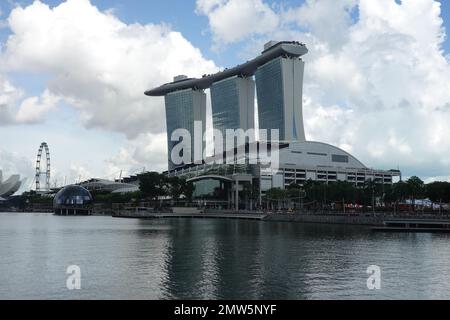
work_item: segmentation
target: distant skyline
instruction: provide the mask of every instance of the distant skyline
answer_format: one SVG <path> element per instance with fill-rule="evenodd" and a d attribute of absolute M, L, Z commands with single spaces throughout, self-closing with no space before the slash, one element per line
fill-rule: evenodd
<path fill-rule="evenodd" d="M 404 176 L 417 175 L 426 180 L 450 180 L 450 43 L 445 34 L 450 22 L 450 5 L 448 1 L 419 0 L 370 0 L 314 1 L 222 0 L 172 1 L 117 0 L 17 1 L 9 0 L 0 2 L 0 137 L 0 169 L 6 174 L 18 173 L 29 179 L 23 187 L 30 188 L 34 175 L 34 162 L 40 142 L 46 141 L 49 145 L 52 159 L 53 177 L 59 185 L 67 178 L 67 182 L 94 177 L 114 179 L 121 172 L 131 174 L 144 170 L 165 170 L 167 166 L 165 122 L 163 98 L 147 98 L 142 92 L 171 80 L 177 73 L 198 76 L 236 65 L 259 54 L 264 43 L 270 40 L 297 40 L 305 43 L 310 50 L 305 59 L 304 112 L 306 139 L 330 143 L 349 151 L 369 167 L 384 169 L 400 168 Z"/>

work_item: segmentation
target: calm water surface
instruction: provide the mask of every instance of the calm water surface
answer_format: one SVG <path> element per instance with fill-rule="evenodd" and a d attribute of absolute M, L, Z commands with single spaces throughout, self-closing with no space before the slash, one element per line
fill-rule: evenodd
<path fill-rule="evenodd" d="M 301 224 L 228 220 L 177 219 L 169 220 L 131 220 L 106 217 L 58 217 L 47 214 L 0 213 L 0 299 L 382 299 L 450 299 L 450 234 L 394 234 L 372 233 L 366 228 L 329 225 Z M 79 265 L 82 275 L 81 290 L 71 291 L 66 288 L 66 268 L 71 265 Z M 382 271 L 382 290 L 368 290 L 366 268 L 371 265 L 378 265 Z"/>

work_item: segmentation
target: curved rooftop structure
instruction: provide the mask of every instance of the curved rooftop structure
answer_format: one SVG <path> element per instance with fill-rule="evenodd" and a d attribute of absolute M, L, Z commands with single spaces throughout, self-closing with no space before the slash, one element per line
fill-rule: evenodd
<path fill-rule="evenodd" d="M 290 57 L 300 57 L 308 53 L 308 50 L 304 44 L 296 41 L 289 42 L 284 40 L 283 42 L 269 42 L 265 47 L 265 49 L 262 54 L 254 59 L 230 69 L 210 75 L 205 75 L 201 78 L 188 78 L 184 76 L 180 76 L 176 77 L 174 82 L 165 84 L 159 87 L 145 92 L 146 96 L 164 96 L 172 92 L 187 89 L 197 89 L 197 90 L 210 88 L 213 83 L 235 76 L 249 77 L 254 75 L 258 67 L 259 67 L 276 58 L 281 56 Z"/>
<path fill-rule="evenodd" d="M 3 198 L 7 198 L 11 196 L 19 190 L 21 185 L 20 176 L 21 175 L 14 175 L 10 177 L 6 180 L 2 182 L 2 172 L 0 169 L 0 197 Z"/>
<path fill-rule="evenodd" d="M 289 144 L 289 148 L 280 148 L 280 162 L 283 166 L 287 166 L 300 164 L 307 167 L 338 168 L 360 170 L 368 170 L 368 168 L 358 159 L 349 153 L 335 146 L 326 143 L 311 141 L 303 141 L 301 142 L 297 141 Z"/>
<path fill-rule="evenodd" d="M 139 191 L 139 185 L 137 184 L 125 183 L 113 181 L 102 179 L 94 179 L 96 178 L 83 182 L 77 184 L 91 192 L 94 191 L 101 192 L 122 193 L 126 193 Z"/>

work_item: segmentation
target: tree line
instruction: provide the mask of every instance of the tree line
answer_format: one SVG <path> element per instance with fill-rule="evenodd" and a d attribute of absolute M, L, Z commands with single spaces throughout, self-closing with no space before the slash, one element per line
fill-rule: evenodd
<path fill-rule="evenodd" d="M 140 182 L 140 190 L 146 198 L 153 200 L 157 200 L 162 197 L 168 197 L 175 201 L 177 201 L 183 198 L 190 202 L 191 202 L 195 189 L 193 182 L 189 182 L 185 179 L 177 177 L 169 177 L 164 174 L 156 172 L 147 172 L 149 173 L 140 174 L 138 178 Z"/>
<path fill-rule="evenodd" d="M 416 199 L 428 199 L 436 203 L 450 203 L 450 182 L 434 182 L 426 184 L 418 177 L 414 176 L 405 181 L 400 181 L 391 185 L 379 184 L 372 180 L 365 181 L 364 185 L 358 187 L 353 183 L 345 181 L 340 181 L 328 183 L 309 180 L 302 186 L 293 184 L 283 190 L 278 188 L 274 188 L 267 191 L 264 200 L 267 207 L 286 207 L 293 203 L 296 205 L 302 203 L 308 208 L 323 208 L 328 207 L 332 204 L 357 204 L 364 207 L 383 206 L 392 206 L 405 203 L 408 199 L 414 209 Z"/>
<path fill-rule="evenodd" d="M 164 198 L 170 199 L 174 201 L 179 201 L 180 199 L 184 199 L 191 203 L 193 195 L 195 189 L 193 183 L 189 182 L 184 179 L 177 177 L 169 177 L 164 174 L 156 172 L 147 172 L 138 175 L 139 185 L 139 191 L 131 193 L 120 194 L 116 193 L 101 193 L 91 192 L 95 202 L 112 203 L 127 203 L 137 201 L 150 201 L 154 202 Z"/>

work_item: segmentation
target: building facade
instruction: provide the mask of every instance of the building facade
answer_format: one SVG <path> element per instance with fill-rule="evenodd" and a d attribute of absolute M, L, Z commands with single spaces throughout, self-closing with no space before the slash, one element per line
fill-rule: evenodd
<path fill-rule="evenodd" d="M 172 141 L 172 135 L 176 130 L 181 129 L 187 130 L 192 138 L 189 144 L 188 150 L 183 150 L 190 153 L 191 162 L 194 163 L 195 141 L 195 123 L 196 121 L 201 124 L 201 136 L 204 136 L 206 129 L 206 95 L 203 90 L 185 89 L 187 90 L 178 91 L 165 95 L 166 119 L 168 147 L 168 166 L 170 171 L 178 166 L 172 162 L 171 154 L 174 147 L 179 141 Z M 202 138 L 201 149 L 204 150 L 204 143 Z"/>
<path fill-rule="evenodd" d="M 269 189 L 275 188 L 284 189 L 294 184 L 302 186 L 309 180 L 329 184 L 340 181 L 352 183 L 357 187 L 363 187 L 368 181 L 372 181 L 379 185 L 392 185 L 395 178 L 400 176 L 400 170 L 381 170 L 369 168 L 356 158 L 340 148 L 320 142 L 305 141 L 301 142 L 294 142 L 278 144 L 279 164 L 275 168 L 254 160 L 259 157 L 252 153 L 252 148 L 248 148 L 243 162 L 239 162 L 219 164 L 207 161 L 205 164 L 180 168 L 174 171 L 168 172 L 169 176 L 177 176 L 191 181 L 199 188 L 196 194 L 198 198 L 232 208 L 237 208 L 246 202 L 244 198 L 245 194 L 244 190 L 252 186 L 257 186 L 260 193 L 260 201 Z M 223 201 L 225 194 L 227 201 Z"/>
<path fill-rule="evenodd" d="M 309 180 L 322 182 L 327 184 L 339 181 L 343 181 L 351 183 L 358 187 L 362 187 L 367 181 L 371 180 L 378 184 L 392 185 L 394 177 L 400 176 L 399 170 L 379 170 L 368 168 L 360 161 L 352 155 L 341 149 L 331 145 L 319 142 L 305 141 L 303 142 L 293 142 L 288 144 L 288 146 L 280 148 L 280 164 L 278 169 L 274 170 L 270 168 L 261 168 L 260 172 L 261 188 L 263 192 L 272 188 L 279 188 L 284 189 L 290 185 L 295 184 L 302 186 Z"/>
<path fill-rule="evenodd" d="M 267 129 L 268 140 L 271 140 L 270 129 L 279 129 L 279 141 L 305 141 L 305 135 L 302 111 L 302 100 L 304 63 L 300 58 L 294 57 L 278 57 L 258 68 L 255 74 L 257 91 L 259 124 L 259 129 Z"/>
<path fill-rule="evenodd" d="M 259 162 L 250 162 L 257 157 L 247 152 L 245 163 L 206 164 L 181 168 L 168 173 L 173 176 L 179 176 L 190 179 L 207 175 L 215 175 L 231 178 L 236 175 L 248 175 L 257 180 L 263 193 L 269 189 L 274 188 L 284 189 L 292 184 L 304 185 L 308 180 L 319 181 L 327 184 L 339 181 L 344 181 L 352 183 L 356 186 L 364 186 L 365 182 L 371 180 L 378 184 L 392 185 L 394 178 L 400 176 L 400 170 L 381 170 L 369 168 L 356 158 L 344 150 L 325 143 L 308 141 L 300 142 L 295 142 L 279 144 L 279 165 L 275 168 L 263 164 Z"/>
<path fill-rule="evenodd" d="M 171 141 L 171 135 L 175 129 L 186 129 L 194 137 L 194 122 L 201 120 L 204 128 L 206 124 L 206 97 L 203 90 L 211 89 L 213 116 L 214 127 L 224 133 L 228 129 L 241 129 L 246 131 L 254 127 L 254 107 L 255 87 L 254 74 L 258 72 L 257 79 L 261 85 L 269 88 L 268 95 L 264 94 L 265 89 L 258 91 L 258 98 L 262 98 L 263 114 L 260 118 L 263 123 L 262 129 L 280 129 L 281 139 L 291 141 L 304 139 L 301 104 L 303 72 L 303 64 L 300 57 L 306 54 L 308 50 L 304 44 L 294 41 L 284 41 L 280 42 L 271 42 L 266 45 L 262 54 L 254 59 L 232 68 L 210 75 L 205 75 L 201 78 L 189 78 L 185 76 L 176 76 L 174 81 L 145 92 L 148 96 L 165 96 L 168 143 L 168 166 L 170 171 L 177 167 L 173 162 L 171 158 L 173 148 L 178 142 Z M 277 78 L 272 77 L 265 67 L 274 62 L 279 64 Z M 282 83 L 279 90 L 271 90 L 270 86 L 278 86 L 277 82 Z M 194 149 L 193 142 L 187 150 L 192 156 Z M 192 164 L 197 157 L 192 157 L 190 163 L 183 163 L 187 165 Z M 275 101 L 279 104 L 275 107 L 271 104 Z"/>
<path fill-rule="evenodd" d="M 255 129 L 255 81 L 251 78 L 246 78 L 238 76 L 234 76 L 214 83 L 211 87 L 211 101 L 212 109 L 213 127 L 221 132 L 223 139 L 223 146 L 225 149 L 226 129 L 242 129 L 246 131 L 250 129 Z M 255 139 L 254 132 L 250 139 Z"/>
<path fill-rule="evenodd" d="M 247 189 L 257 185 L 261 198 L 266 191 L 272 188 L 279 188 L 283 189 L 292 184 L 303 185 L 310 180 L 328 183 L 343 181 L 352 183 L 356 186 L 363 186 L 370 180 L 382 185 L 392 184 L 395 177 L 400 176 L 399 170 L 378 170 L 369 168 L 353 156 L 341 149 L 321 142 L 306 141 L 303 119 L 302 95 L 303 91 L 304 65 L 301 57 L 309 51 L 303 43 L 285 42 L 267 42 L 261 55 L 243 64 L 212 75 L 206 75 L 199 79 L 185 77 L 146 92 L 148 96 L 166 96 L 166 104 L 168 135 L 176 128 L 184 128 L 193 133 L 192 123 L 197 118 L 205 119 L 203 111 L 206 105 L 203 90 L 211 89 L 213 125 L 225 136 L 227 129 L 249 129 L 255 127 L 254 118 L 255 85 L 258 104 L 259 129 L 266 129 L 267 137 L 259 137 L 259 142 L 246 144 L 244 154 L 240 148 L 221 150 L 223 154 L 215 154 L 213 159 L 204 159 L 203 163 L 190 163 L 178 166 L 169 163 L 168 175 L 184 177 L 198 186 L 195 196 L 209 200 L 214 199 L 238 210 L 240 199 L 249 193 Z M 269 144 L 271 152 L 277 150 L 277 164 L 270 166 L 261 161 L 261 146 L 266 146 L 265 141 Z M 270 135 L 272 129 L 278 130 L 278 138 Z M 175 143 L 169 142 L 169 158 Z M 196 113 L 195 108 L 201 111 Z"/>

